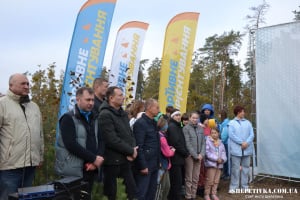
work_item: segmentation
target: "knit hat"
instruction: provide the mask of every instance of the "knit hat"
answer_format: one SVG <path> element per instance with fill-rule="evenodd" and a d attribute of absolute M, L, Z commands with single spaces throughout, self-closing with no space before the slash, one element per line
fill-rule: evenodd
<path fill-rule="evenodd" d="M 173 118 L 175 115 L 180 114 L 181 116 L 181 112 L 177 109 L 174 109 L 171 113 L 170 117 Z"/>
<path fill-rule="evenodd" d="M 217 124 L 216 126 L 216 122 L 215 119 L 209 119 L 208 122 L 208 126 L 211 128 L 216 128 Z"/>

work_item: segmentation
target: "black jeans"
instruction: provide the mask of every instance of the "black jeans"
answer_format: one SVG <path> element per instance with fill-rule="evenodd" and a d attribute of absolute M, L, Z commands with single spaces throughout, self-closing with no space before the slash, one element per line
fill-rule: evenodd
<path fill-rule="evenodd" d="M 181 200 L 182 198 L 182 192 L 181 194 L 182 188 L 182 180 L 184 176 L 183 172 L 182 171 L 183 165 L 172 165 L 172 166 L 169 172 L 170 178 L 170 185 L 171 185 L 168 197 L 169 200 Z"/>
<path fill-rule="evenodd" d="M 95 178 L 96 176 L 97 178 L 97 170 L 93 171 L 83 171 L 83 181 L 87 182 L 88 184 L 87 191 L 86 191 L 88 195 L 88 197 L 84 199 L 88 199 L 91 200 L 92 198 L 92 191 Z"/>
<path fill-rule="evenodd" d="M 224 163 L 223 168 L 223 174 L 226 178 L 226 176 L 229 177 L 230 176 L 229 169 L 228 160 Z M 228 144 L 224 144 L 225 149 L 226 151 L 226 155 L 228 159 Z"/>
<path fill-rule="evenodd" d="M 130 162 L 119 165 L 105 165 L 103 166 L 104 178 L 103 182 L 104 184 L 104 195 L 108 197 L 109 200 L 116 200 L 117 186 L 117 178 L 120 177 L 124 179 L 124 183 L 126 188 L 127 197 L 129 200 L 134 198 L 136 194 L 137 189 L 133 174 Z"/>

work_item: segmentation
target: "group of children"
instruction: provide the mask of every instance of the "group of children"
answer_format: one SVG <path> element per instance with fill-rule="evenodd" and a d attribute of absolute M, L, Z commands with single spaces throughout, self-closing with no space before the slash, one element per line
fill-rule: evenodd
<path fill-rule="evenodd" d="M 199 179 L 204 179 L 205 185 L 204 188 L 204 200 L 218 200 L 217 193 L 217 189 L 221 175 L 223 166 L 227 159 L 225 148 L 220 138 L 220 134 L 215 122 L 207 115 L 196 112 L 191 112 L 188 118 L 188 123 L 183 124 L 182 132 L 183 132 L 185 140 L 185 145 L 189 153 L 189 156 L 185 158 L 185 166 L 184 164 L 185 172 L 185 199 L 195 200 L 196 196 Z M 171 167 L 172 164 L 169 159 L 174 155 L 176 149 L 168 144 L 167 139 L 167 135 L 168 121 L 162 117 L 158 117 L 157 122 L 159 129 L 162 156 L 161 163 L 160 175 L 158 178 L 158 187 L 156 199 L 167 199 L 168 194 L 170 187 L 169 173 L 168 171 Z M 202 164 L 202 169 L 206 168 L 204 171 L 200 169 Z"/>
<path fill-rule="evenodd" d="M 184 189 L 185 200 L 196 200 L 197 191 L 200 188 L 204 190 L 204 200 L 218 200 L 217 189 L 222 172 L 223 166 L 227 164 L 227 157 L 226 150 L 224 145 L 226 140 L 221 136 L 214 117 L 214 111 L 211 104 L 206 104 L 198 111 L 192 112 L 188 114 L 185 113 L 181 115 L 180 111 L 171 107 L 166 107 L 166 115 L 159 113 L 155 118 L 159 131 L 161 152 L 160 161 L 160 167 L 158 175 L 158 186 L 156 196 L 156 200 L 179 199 L 178 195 L 174 194 L 174 188 L 178 191 L 178 183 L 173 182 L 179 181 L 178 177 L 172 177 L 182 175 L 181 179 L 183 179 Z M 144 106 L 142 102 L 136 102 L 132 108 L 130 125 L 134 124 L 135 120 L 139 118 L 144 109 Z M 179 166 L 178 154 L 183 155 L 184 165 L 184 171 L 181 173 L 177 173 L 180 167 Z M 170 142 L 175 135 L 180 142 L 184 143 L 186 154 L 183 150 L 181 145 L 174 143 L 172 147 Z M 174 125 L 170 130 L 170 125 L 179 120 L 181 124 L 180 130 L 175 130 Z M 185 137 L 177 137 L 182 134 Z M 177 186 L 172 188 L 175 184 Z M 227 174 L 226 172 L 222 174 Z"/>

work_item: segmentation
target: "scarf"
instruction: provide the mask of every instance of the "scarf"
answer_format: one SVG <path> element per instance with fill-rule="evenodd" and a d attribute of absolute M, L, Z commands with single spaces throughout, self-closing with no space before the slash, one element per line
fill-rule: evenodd
<path fill-rule="evenodd" d="M 79 110 L 82 115 L 84 116 L 87 121 L 88 123 L 89 121 L 89 117 L 92 112 L 91 111 L 87 111 Z"/>

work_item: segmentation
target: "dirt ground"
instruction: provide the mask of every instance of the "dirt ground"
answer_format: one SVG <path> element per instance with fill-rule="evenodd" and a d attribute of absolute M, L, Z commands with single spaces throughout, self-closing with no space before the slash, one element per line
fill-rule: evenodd
<path fill-rule="evenodd" d="M 221 180 L 219 186 L 218 192 L 218 196 L 220 200 L 245 200 L 243 199 L 254 200 L 264 199 L 273 200 L 300 200 L 300 182 L 295 182 L 275 179 L 273 178 L 268 178 L 258 177 L 249 185 L 251 189 L 253 189 L 254 193 L 240 194 L 228 194 L 228 189 L 230 180 Z M 202 200 L 205 198 L 197 196 L 197 200 Z"/>

